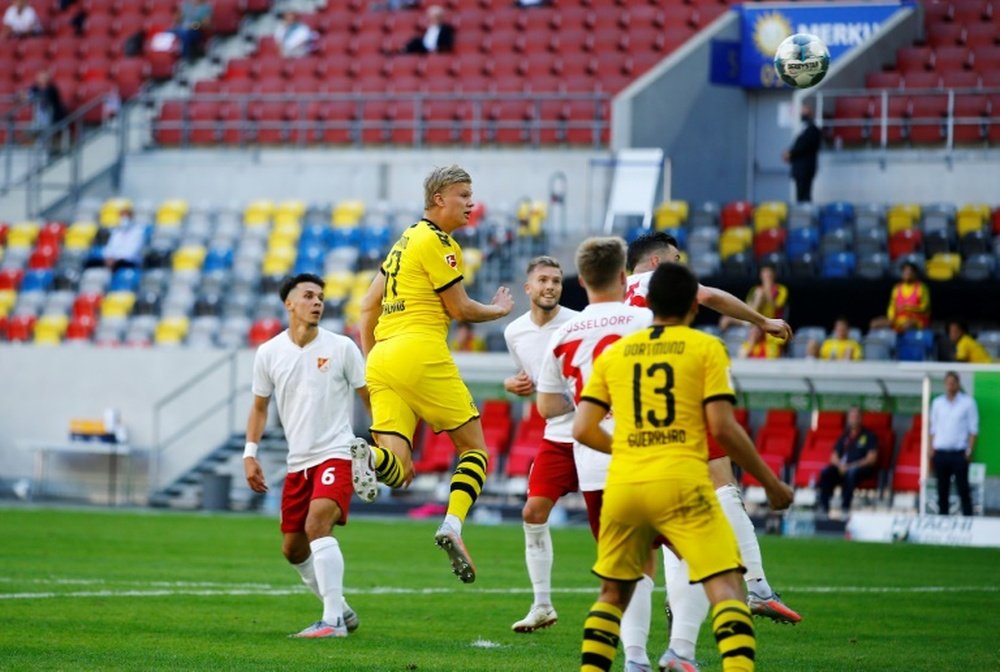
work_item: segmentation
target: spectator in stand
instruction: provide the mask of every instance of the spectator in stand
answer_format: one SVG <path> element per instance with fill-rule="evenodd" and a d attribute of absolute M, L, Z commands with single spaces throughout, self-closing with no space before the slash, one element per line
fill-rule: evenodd
<path fill-rule="evenodd" d="M 545 6 L 549 6 L 552 4 L 552 0 L 516 0 L 515 3 L 516 6 L 524 8 Z"/>
<path fill-rule="evenodd" d="M 800 115 L 801 119 L 804 124 L 804 128 L 796 138 L 791 148 L 783 153 L 783 159 L 790 164 L 792 177 L 795 183 L 796 193 L 796 201 L 800 203 L 811 202 L 811 193 L 812 185 L 817 169 L 817 159 L 822 141 L 822 134 L 815 123 L 811 106 L 802 105 Z"/>
<path fill-rule="evenodd" d="M 283 57 L 301 57 L 310 54 L 315 48 L 316 34 L 304 23 L 299 20 L 294 12 L 285 12 L 282 21 L 276 29 L 273 37 L 281 49 Z"/>
<path fill-rule="evenodd" d="M 740 346 L 739 356 L 742 358 L 751 358 L 768 359 L 779 358 L 781 354 L 781 349 L 780 344 L 777 340 L 764 333 L 762 329 L 755 325 L 751 325 L 748 334 L 748 339 Z"/>
<path fill-rule="evenodd" d="M 863 348 L 857 341 L 849 337 L 849 323 L 846 317 L 841 316 L 836 319 L 831 337 L 825 340 L 820 350 L 820 359 L 827 360 L 861 360 L 863 356 Z"/>
<path fill-rule="evenodd" d="M 989 353 L 968 333 L 968 328 L 964 322 L 953 320 L 948 324 L 948 336 L 954 347 L 954 360 L 958 362 L 979 363 L 989 363 L 993 361 Z"/>
<path fill-rule="evenodd" d="M 457 323 L 454 337 L 450 340 L 450 347 L 453 352 L 483 352 L 487 351 L 485 339 L 481 336 L 475 334 L 473 325 L 471 323 L 462 321 Z"/>
<path fill-rule="evenodd" d="M 420 54 L 435 53 L 448 53 L 453 51 L 455 36 L 455 30 L 453 26 L 445 21 L 443 8 L 437 5 L 433 5 L 427 8 L 427 15 L 428 26 L 423 35 L 413 37 L 403 48 L 404 53 Z"/>
<path fill-rule="evenodd" d="M 821 472 L 818 485 L 818 510 L 823 514 L 828 514 L 830 500 L 834 490 L 839 484 L 842 488 L 842 510 L 845 516 L 849 514 L 854 490 L 860 482 L 875 475 L 877 468 L 878 444 L 876 435 L 862 425 L 860 408 L 854 405 L 848 411 L 845 431 L 835 444 L 831 456 L 830 464 Z"/>
<path fill-rule="evenodd" d="M 3 39 L 32 37 L 44 31 L 37 13 L 32 6 L 28 4 L 26 0 L 15 0 L 4 13 L 2 31 L 0 35 Z"/>
<path fill-rule="evenodd" d="M 788 288 L 776 281 L 776 268 L 770 264 L 764 264 L 760 267 L 759 274 L 760 284 L 751 288 L 746 300 L 747 305 L 769 319 L 785 319 L 788 299 Z M 724 315 L 720 320 L 719 327 L 723 330 L 739 321 Z"/>
<path fill-rule="evenodd" d="M 957 372 L 949 371 L 944 378 L 945 394 L 934 399 L 931 405 L 929 432 L 933 466 L 937 479 L 938 501 L 938 511 L 940 515 L 950 515 L 950 492 L 951 478 L 955 478 L 964 516 L 972 516 L 972 507 L 968 473 L 979 430 L 978 409 L 975 400 L 961 389 Z"/>
<path fill-rule="evenodd" d="M 23 95 L 24 99 L 32 102 L 34 131 L 40 135 L 52 126 L 62 121 L 67 116 L 67 111 L 58 88 L 51 80 L 51 74 L 44 69 L 36 75 L 35 81 Z M 49 150 L 53 153 L 59 153 L 60 133 L 55 133 L 50 139 Z"/>
<path fill-rule="evenodd" d="M 894 286 L 891 294 L 886 316 L 881 316 L 872 320 L 870 328 L 891 328 L 899 332 L 911 329 L 926 329 L 930 322 L 930 293 L 926 285 L 920 280 L 918 267 L 910 262 L 905 262 L 902 267 L 901 281 Z"/>
<path fill-rule="evenodd" d="M 176 25 L 171 31 L 177 36 L 181 43 L 181 56 L 187 60 L 191 60 L 196 57 L 203 45 L 211 26 L 212 14 L 212 5 L 206 0 L 185 0 L 178 10 Z"/>
<path fill-rule="evenodd" d="M 132 207 L 128 205 L 121 209 L 120 214 L 119 224 L 111 230 L 108 242 L 103 251 L 106 266 L 115 271 L 121 268 L 137 268 L 141 267 L 143 249 L 145 244 L 146 226 L 141 224 L 135 219 Z"/>
<path fill-rule="evenodd" d="M 414 9 L 419 8 L 420 0 L 388 0 L 383 3 L 374 3 L 369 7 L 373 11 L 387 10 L 391 11 L 407 9 Z"/>

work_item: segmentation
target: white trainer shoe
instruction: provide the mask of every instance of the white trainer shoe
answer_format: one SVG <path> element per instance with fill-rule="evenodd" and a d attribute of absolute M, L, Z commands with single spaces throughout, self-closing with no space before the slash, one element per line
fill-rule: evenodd
<path fill-rule="evenodd" d="M 512 631 L 520 633 L 531 633 L 537 630 L 547 628 L 555 625 L 558 619 L 558 615 L 552 605 L 534 605 L 525 617 L 512 625 Z"/>

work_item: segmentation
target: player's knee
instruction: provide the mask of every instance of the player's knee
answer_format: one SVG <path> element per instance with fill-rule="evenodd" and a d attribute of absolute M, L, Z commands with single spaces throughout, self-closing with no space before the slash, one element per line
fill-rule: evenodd
<path fill-rule="evenodd" d="M 522 510 L 522 518 L 525 523 L 534 524 L 542 524 L 547 522 L 553 505 L 550 501 L 539 498 L 529 498 Z"/>
<path fill-rule="evenodd" d="M 282 545 L 282 552 L 287 561 L 291 564 L 300 564 L 308 559 L 311 551 L 306 541 L 290 537 L 286 537 Z"/>

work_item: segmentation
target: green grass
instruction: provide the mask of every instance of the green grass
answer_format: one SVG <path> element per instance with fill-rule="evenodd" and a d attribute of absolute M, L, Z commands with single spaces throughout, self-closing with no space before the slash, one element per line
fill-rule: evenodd
<path fill-rule="evenodd" d="M 596 592 L 596 581 L 588 571 L 595 550 L 587 529 L 555 529 L 555 588 L 578 590 L 554 595 L 561 621 L 554 629 L 526 636 L 511 633 L 510 624 L 526 613 L 531 594 L 509 592 L 528 587 L 523 561 L 523 538 L 520 526 L 469 526 L 465 537 L 478 566 L 479 580 L 465 587 L 450 574 L 444 555 L 432 545 L 434 524 L 356 519 L 338 533 L 347 561 L 346 581 L 350 602 L 362 618 L 361 630 L 346 640 L 297 641 L 286 637 L 319 617 L 321 606 L 282 559 L 276 520 L 256 516 L 142 513 L 17 508 L 0 510 L 0 670 L 135 670 L 518 671 L 576 670 L 581 622 Z M 806 672 L 956 670 L 975 672 L 1000 669 L 1000 642 L 996 623 L 1000 613 L 1000 552 L 992 550 L 763 537 L 762 542 L 769 579 L 805 618 L 796 628 L 758 620 L 758 670 Z M 698 655 L 705 671 L 722 669 L 708 629 L 703 626 Z M 654 661 L 666 646 L 662 613 L 657 607 L 649 649 Z M 376 588 L 439 589 L 415 594 L 377 593 Z M 480 638 L 498 644 L 496 648 L 472 647 Z M 916 592 L 927 585 L 951 589 L 940 592 Z M 29 592 L 57 597 L 26 597 Z"/>

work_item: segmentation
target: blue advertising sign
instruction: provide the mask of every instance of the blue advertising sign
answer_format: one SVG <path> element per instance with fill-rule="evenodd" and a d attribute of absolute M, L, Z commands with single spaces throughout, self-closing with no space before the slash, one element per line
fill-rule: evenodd
<path fill-rule="evenodd" d="M 908 2 L 886 2 L 882 3 L 848 4 L 838 3 L 795 4 L 765 3 L 743 4 L 736 10 L 741 12 L 741 30 L 742 42 L 740 64 L 740 85 L 749 88 L 776 88 L 786 86 L 777 76 L 773 67 L 773 56 L 779 44 L 787 37 L 796 33 L 809 33 L 817 36 L 825 42 L 830 52 L 831 64 L 850 49 L 871 39 L 881 25 Z"/>

